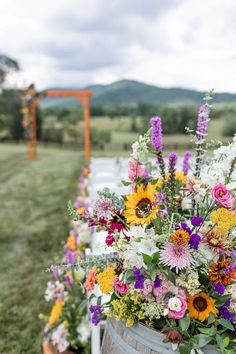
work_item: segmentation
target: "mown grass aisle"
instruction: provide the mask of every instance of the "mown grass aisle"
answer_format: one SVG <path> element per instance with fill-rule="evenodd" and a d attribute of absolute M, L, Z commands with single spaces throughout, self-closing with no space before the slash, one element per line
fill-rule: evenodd
<path fill-rule="evenodd" d="M 44 325 L 38 319 L 38 313 L 46 311 L 43 297 L 46 283 L 49 277 L 44 270 L 53 260 L 56 253 L 61 251 L 61 246 L 67 234 L 68 230 L 67 201 L 74 198 L 79 174 L 81 155 L 77 152 L 52 149 L 39 149 L 38 160 L 30 164 L 26 159 L 26 149 L 22 146 L 0 145 L 0 272 L 1 276 L 0 285 L 0 354 L 35 354 L 40 352 L 41 331 Z"/>

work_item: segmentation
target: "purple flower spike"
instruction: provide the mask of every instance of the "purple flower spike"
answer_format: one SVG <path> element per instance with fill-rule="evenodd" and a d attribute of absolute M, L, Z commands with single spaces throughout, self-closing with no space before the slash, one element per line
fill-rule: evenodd
<path fill-rule="evenodd" d="M 203 218 L 198 216 L 195 216 L 191 218 L 191 222 L 193 226 L 199 226 L 203 223 L 204 219 Z"/>
<path fill-rule="evenodd" d="M 192 234 L 190 237 L 189 243 L 190 247 L 191 247 L 196 250 L 198 250 L 201 239 L 201 237 L 197 234 Z"/>
<path fill-rule="evenodd" d="M 67 284 L 71 287 L 73 286 L 73 282 L 70 276 L 69 275 L 65 275 L 64 279 Z"/>
<path fill-rule="evenodd" d="M 192 156 L 192 153 L 190 151 L 186 151 L 184 154 L 183 163 L 182 169 L 185 175 L 187 175 L 188 172 L 190 167 L 190 160 Z"/>
<path fill-rule="evenodd" d="M 176 165 L 178 157 L 176 153 L 177 152 L 171 152 L 168 156 L 168 163 L 169 171 L 170 173 L 175 170 Z"/>
<path fill-rule="evenodd" d="M 216 283 L 215 285 L 214 283 L 214 288 L 215 292 L 221 295 L 223 295 L 225 290 L 225 288 L 223 284 L 221 283 Z"/>
<path fill-rule="evenodd" d="M 152 126 L 151 140 L 153 148 L 157 151 L 161 151 L 163 150 L 162 131 L 162 125 L 161 118 L 159 117 L 152 117 L 150 120 L 151 128 Z"/>

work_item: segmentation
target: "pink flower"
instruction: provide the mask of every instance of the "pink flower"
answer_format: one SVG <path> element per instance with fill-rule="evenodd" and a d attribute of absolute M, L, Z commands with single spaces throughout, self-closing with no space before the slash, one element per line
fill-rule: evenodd
<path fill-rule="evenodd" d="M 153 281 L 149 279 L 146 279 L 144 282 L 144 288 L 142 290 L 142 294 L 145 296 L 143 297 L 148 297 L 148 296 L 153 290 Z"/>
<path fill-rule="evenodd" d="M 221 205 L 227 208 L 233 207 L 232 206 L 232 201 L 230 193 L 225 186 L 221 184 L 216 184 L 211 190 L 211 192 L 217 204 Z"/>
<path fill-rule="evenodd" d="M 138 161 L 134 159 L 130 159 L 128 163 L 128 168 L 129 168 L 128 172 L 128 176 L 129 180 L 133 182 L 134 181 L 136 177 L 143 177 L 143 176 L 145 173 L 145 169 L 140 165 Z"/>
<path fill-rule="evenodd" d="M 190 253 L 190 251 L 188 247 L 184 246 L 178 246 L 168 242 L 167 241 L 164 245 L 164 249 L 161 250 L 160 257 L 160 263 L 170 267 L 170 269 L 175 268 L 177 274 L 179 270 L 180 270 L 184 269 L 190 266 L 194 261 Z"/>
<path fill-rule="evenodd" d="M 158 275 L 162 282 L 161 281 L 161 286 L 158 287 L 153 289 L 153 293 L 155 296 L 157 302 L 163 300 L 168 292 L 170 292 L 176 295 L 178 294 L 178 290 L 179 288 L 177 287 L 167 279 L 164 275 L 160 273 Z"/>
<path fill-rule="evenodd" d="M 123 283 L 116 275 L 113 285 L 116 291 L 123 295 L 127 293 L 129 289 L 129 284 L 127 283 Z"/>
<path fill-rule="evenodd" d="M 170 298 L 168 302 L 168 307 L 169 311 L 168 316 L 170 318 L 178 319 L 183 318 L 187 309 L 187 303 L 185 299 L 182 296 L 178 295 L 177 296 Z"/>

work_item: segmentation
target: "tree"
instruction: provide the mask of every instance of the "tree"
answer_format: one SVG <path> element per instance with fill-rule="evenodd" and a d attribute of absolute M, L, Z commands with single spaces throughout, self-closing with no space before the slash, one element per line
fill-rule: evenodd
<path fill-rule="evenodd" d="M 17 61 L 3 54 L 0 54 L 0 87 L 3 85 L 6 79 L 7 75 L 13 72 L 19 71 L 20 69 L 18 64 Z"/>

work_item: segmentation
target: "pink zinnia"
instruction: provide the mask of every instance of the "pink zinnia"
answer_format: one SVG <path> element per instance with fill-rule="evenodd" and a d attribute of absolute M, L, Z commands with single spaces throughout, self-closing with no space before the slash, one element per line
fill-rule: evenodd
<path fill-rule="evenodd" d="M 193 259 L 188 248 L 187 247 L 179 246 L 173 244 L 168 242 L 166 242 L 164 246 L 164 249 L 162 249 L 160 255 L 160 259 L 161 263 L 171 268 L 176 268 L 176 272 L 178 273 L 178 271 L 190 266 L 193 262 Z"/>
<path fill-rule="evenodd" d="M 128 283 L 124 283 L 116 276 L 116 277 L 114 281 L 113 285 L 116 291 L 123 295 L 127 293 L 129 290 L 129 285 Z"/>

